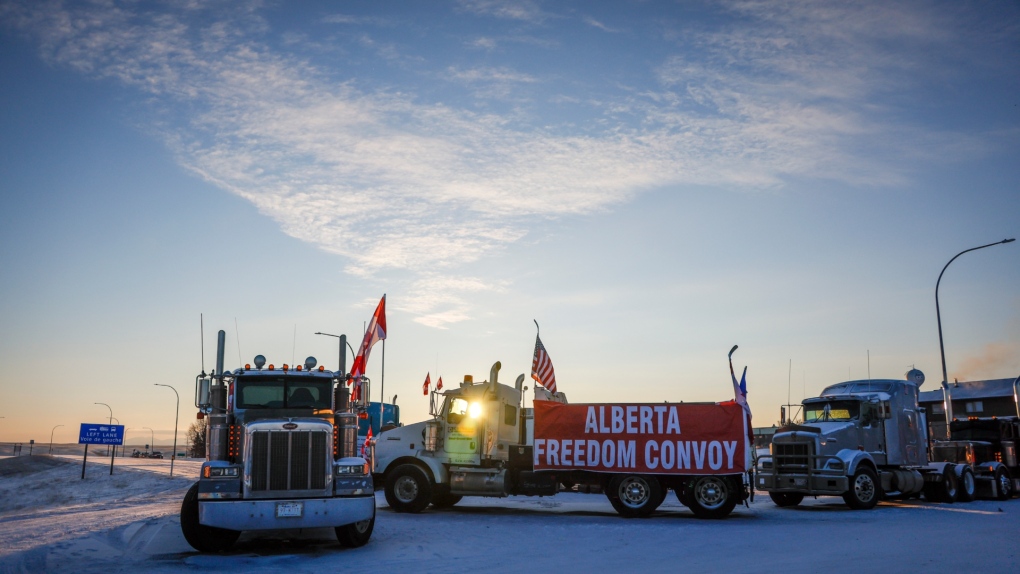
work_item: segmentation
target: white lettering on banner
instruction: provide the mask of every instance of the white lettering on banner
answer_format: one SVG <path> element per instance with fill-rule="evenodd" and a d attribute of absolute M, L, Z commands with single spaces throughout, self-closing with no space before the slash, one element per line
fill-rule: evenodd
<path fill-rule="evenodd" d="M 547 459 L 549 464 L 555 466 L 559 466 L 559 459 L 558 455 L 559 445 L 559 441 L 550 438 L 547 442 L 546 446 L 547 454 L 546 452 Z"/>
<path fill-rule="evenodd" d="M 709 465 L 712 470 L 718 470 L 722 465 L 722 449 L 721 444 L 717 441 L 711 441 L 708 446 L 708 455 Z"/>
<path fill-rule="evenodd" d="M 675 434 L 681 434 L 680 424 L 676 408 L 675 406 L 669 409 L 669 413 L 666 431 L 665 434 L 672 434 L 672 429 L 676 428 L 675 429 Z"/>
<path fill-rule="evenodd" d="M 706 470 L 733 469 L 738 441 L 648 441 L 644 444 L 642 465 L 637 462 L 637 440 L 612 440 L 536 439 L 534 447 L 534 461 L 536 466 L 545 466 L 634 469 L 640 466 L 652 470 Z"/>
<path fill-rule="evenodd" d="M 676 406 L 659 405 L 655 406 L 645 406 L 629 405 L 625 407 L 621 406 L 610 406 L 610 418 L 608 427 L 604 405 L 599 405 L 597 413 L 594 405 L 587 407 L 584 430 L 584 434 L 681 434 L 681 429 L 678 412 Z"/>
<path fill-rule="evenodd" d="M 648 469 L 653 470 L 657 468 L 659 460 L 657 456 L 650 454 L 653 448 L 658 452 L 658 444 L 654 441 L 648 441 L 645 446 L 645 463 Z"/>
<path fill-rule="evenodd" d="M 733 468 L 733 459 L 737 443 L 736 441 L 727 441 L 723 443 L 726 450 L 727 458 L 727 468 Z"/>
<path fill-rule="evenodd" d="M 695 464 L 697 469 L 703 469 L 704 467 L 705 457 L 707 445 L 706 442 L 703 441 L 694 445 L 694 454 Z M 696 445 L 700 443 L 700 448 Z"/>
<path fill-rule="evenodd" d="M 633 405 L 628 405 L 626 408 L 626 432 L 629 434 L 635 434 L 638 432 L 636 427 L 638 406 Z"/>
<path fill-rule="evenodd" d="M 624 413 L 623 408 L 618 406 L 611 406 L 612 418 L 612 433 L 622 433 L 624 430 L 624 419 L 623 421 Z"/>
<path fill-rule="evenodd" d="M 652 419 L 652 411 L 651 407 L 641 405 L 639 417 L 640 421 L 639 424 L 641 433 L 652 433 L 654 432 L 651 419 Z"/>

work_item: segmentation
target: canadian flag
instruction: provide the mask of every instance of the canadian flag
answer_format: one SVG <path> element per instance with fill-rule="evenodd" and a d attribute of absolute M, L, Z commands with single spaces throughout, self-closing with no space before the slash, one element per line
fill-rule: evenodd
<path fill-rule="evenodd" d="M 429 387 L 431 383 L 430 380 L 430 373 L 427 373 L 426 379 L 425 380 L 423 384 L 423 395 L 427 396 L 429 391 Z"/>
<path fill-rule="evenodd" d="M 369 456 L 369 443 L 373 436 L 372 429 L 370 425 L 364 442 L 362 448 L 362 456 L 367 459 Z"/>
<path fill-rule="evenodd" d="M 386 339 L 385 293 L 378 305 L 368 326 L 358 353 L 351 368 L 351 376 L 355 386 L 352 392 L 352 400 L 360 399 L 361 378 L 364 374 L 370 351 L 376 342 Z"/>

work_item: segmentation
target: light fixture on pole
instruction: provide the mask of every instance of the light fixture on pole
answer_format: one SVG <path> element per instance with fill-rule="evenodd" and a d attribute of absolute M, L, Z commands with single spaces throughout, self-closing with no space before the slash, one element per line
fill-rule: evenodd
<path fill-rule="evenodd" d="M 950 423 L 952 419 L 952 404 L 951 397 L 947 392 L 948 387 L 947 380 L 948 379 L 945 356 L 939 302 L 939 288 L 942 276 L 950 264 L 956 259 L 962 255 L 969 252 L 993 246 L 1013 242 L 1015 238 L 1004 239 L 1004 240 L 972 248 L 962 251 L 949 260 L 940 273 L 937 281 L 935 294 L 938 330 L 942 371 L 942 386 L 946 419 L 946 429 L 947 439 L 950 435 Z"/>
<path fill-rule="evenodd" d="M 344 350 L 344 344 L 351 350 L 352 357 L 356 357 L 356 353 L 351 345 L 347 340 L 346 335 L 337 335 L 321 332 L 316 332 L 315 335 L 319 335 L 333 337 L 339 339 L 338 371 L 345 371 Z M 344 372 L 341 372 L 341 376 L 343 376 Z"/>
<path fill-rule="evenodd" d="M 112 413 L 112 409 L 108 404 L 99 402 L 94 403 L 94 404 L 106 406 L 109 410 L 109 422 L 108 424 L 112 425 L 113 418 Z M 109 453 L 109 446 L 108 449 L 107 453 Z"/>
<path fill-rule="evenodd" d="M 65 426 L 61 424 L 53 427 L 51 431 L 51 438 L 49 448 L 49 454 L 52 454 L 52 450 L 53 438 L 55 429 L 63 426 Z"/>
<path fill-rule="evenodd" d="M 161 386 L 169 388 L 174 391 L 177 398 L 177 402 L 175 418 L 175 428 L 173 450 L 171 454 L 171 459 L 170 476 L 172 479 L 173 473 L 174 463 L 176 456 L 176 451 L 179 414 L 179 395 L 175 388 L 169 385 L 163 384 L 154 384 L 154 386 Z"/>

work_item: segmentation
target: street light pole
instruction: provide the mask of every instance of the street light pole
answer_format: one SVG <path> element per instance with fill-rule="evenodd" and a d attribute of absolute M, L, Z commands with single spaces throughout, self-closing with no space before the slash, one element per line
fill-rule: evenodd
<path fill-rule="evenodd" d="M 150 447 L 154 452 L 154 434 L 152 429 L 148 427 L 140 427 L 145 430 L 150 430 Z M 148 453 L 148 448 L 147 451 Z"/>
<path fill-rule="evenodd" d="M 163 384 L 154 384 L 154 386 L 163 386 L 169 388 L 174 391 L 177 398 L 177 404 L 175 418 L 175 429 L 173 449 L 171 459 L 170 476 L 172 479 L 173 473 L 174 463 L 176 456 L 176 445 L 178 428 L 179 412 L 179 395 L 175 388 L 169 385 Z"/>
<path fill-rule="evenodd" d="M 64 425 L 60 424 L 62 425 L 55 425 L 51 431 L 51 438 L 49 448 L 49 454 L 52 454 L 52 450 L 53 438 L 55 429 L 64 426 Z"/>
<path fill-rule="evenodd" d="M 109 424 L 112 425 L 112 419 L 113 421 L 112 413 L 112 409 L 108 404 L 99 402 L 94 403 L 94 404 L 106 406 L 107 406 L 110 412 L 109 419 Z M 109 452 L 109 446 L 108 448 L 108 454 Z"/>
<path fill-rule="evenodd" d="M 314 334 L 338 338 L 339 340 L 338 371 L 341 371 L 341 376 L 343 376 L 345 369 L 344 352 L 345 354 L 344 348 L 345 344 L 351 351 L 352 357 L 356 357 L 356 353 L 351 345 L 347 340 L 346 335 L 337 335 L 321 332 L 317 332 Z"/>
<path fill-rule="evenodd" d="M 939 300 L 938 296 L 941 279 L 948 266 L 956 259 L 962 255 L 969 252 L 1001 244 L 1013 242 L 1015 238 L 1004 239 L 1004 240 L 972 248 L 962 251 L 949 260 L 940 273 L 937 281 L 935 294 L 940 351 L 942 371 L 943 376 L 942 383 L 944 402 L 944 408 L 946 416 L 946 427 L 947 439 L 950 435 L 950 423 L 952 419 L 952 410 L 951 397 L 948 393 L 947 372 L 942 331 Z"/>

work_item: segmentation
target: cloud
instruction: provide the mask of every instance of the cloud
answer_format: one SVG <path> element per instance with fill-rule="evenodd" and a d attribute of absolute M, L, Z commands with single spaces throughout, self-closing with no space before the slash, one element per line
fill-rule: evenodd
<path fill-rule="evenodd" d="M 628 90 L 623 98 L 602 87 L 593 94 L 549 94 L 558 103 L 589 102 L 599 116 L 581 129 L 526 125 L 518 115 L 485 114 L 436 101 L 421 102 L 412 91 L 358 89 L 298 56 L 273 50 L 265 41 L 267 25 L 258 15 L 257 6 L 210 3 L 148 10 L 136 4 L 83 3 L 71 5 L 29 1 L 0 6 L 0 17 L 38 38 L 44 59 L 94 77 L 111 78 L 147 94 L 162 109 L 153 126 L 184 166 L 215 185 L 250 201 L 292 236 L 348 259 L 347 272 L 368 277 L 389 269 L 411 272 L 407 309 L 428 325 L 442 327 L 471 315 L 463 293 L 493 288 L 476 279 L 437 280 L 437 270 L 450 274 L 525 237 L 538 220 L 604 211 L 646 190 L 689 184 L 738 188 L 780 186 L 786 178 L 806 176 L 887 185 L 902 182 L 906 176 L 889 162 L 859 151 L 871 142 L 894 140 L 885 146 L 907 148 L 917 139 L 940 140 L 939 134 L 913 133 L 910 124 L 895 123 L 873 98 L 895 88 L 906 65 L 872 45 L 879 41 L 950 42 L 938 24 L 886 5 L 860 11 L 828 4 L 733 2 L 729 8 L 745 19 L 716 30 L 681 30 L 675 52 L 654 69 L 655 86 Z M 444 67 L 446 80 L 500 86 L 503 98 L 518 86 L 541 87 L 537 76 L 502 65 Z M 466 12 L 537 23 L 547 17 L 535 3 L 474 0 L 458 4 Z M 398 46 L 360 35 L 355 39 L 384 59 L 397 57 Z M 326 22 L 357 24 L 350 16 L 333 15 Z M 492 49 L 496 42 L 480 37 L 474 45 Z"/>
<path fill-rule="evenodd" d="M 618 33 L 619 30 L 612 28 L 597 20 L 590 16 L 586 16 L 582 18 L 583 22 L 589 25 L 610 33 Z"/>

